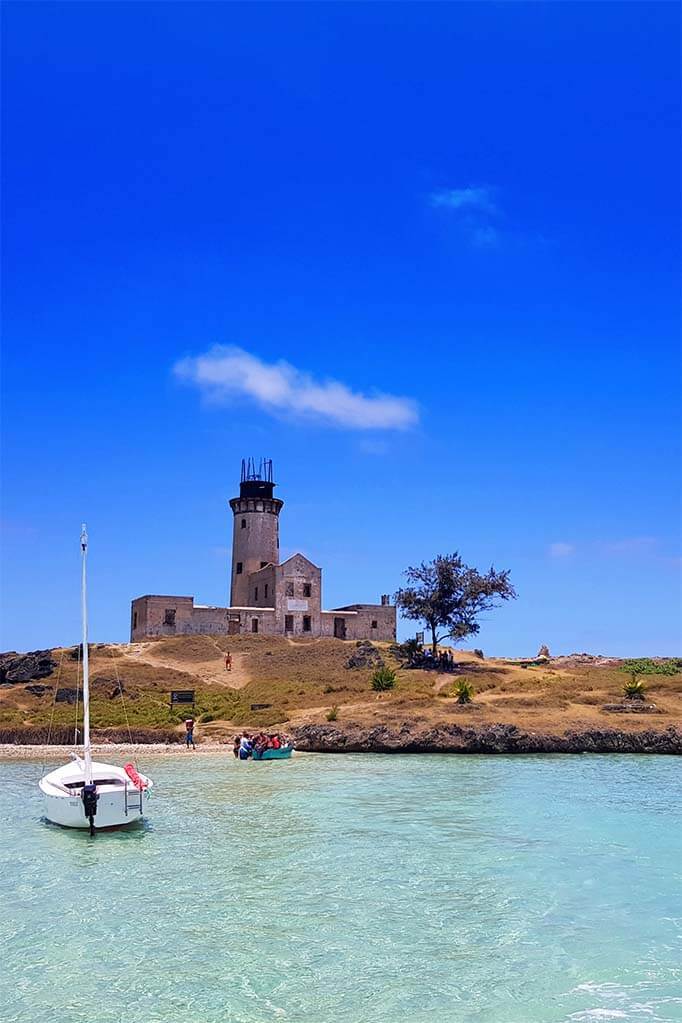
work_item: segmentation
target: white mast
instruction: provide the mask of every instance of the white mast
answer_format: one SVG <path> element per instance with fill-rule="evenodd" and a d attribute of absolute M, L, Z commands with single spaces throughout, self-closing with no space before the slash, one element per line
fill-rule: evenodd
<path fill-rule="evenodd" d="M 92 766 L 90 742 L 89 688 L 88 628 L 87 623 L 86 563 L 87 556 L 88 538 L 85 523 L 83 525 L 80 539 L 82 556 L 82 639 L 83 661 L 83 699 L 84 721 L 84 748 L 85 784 L 92 784 Z"/>

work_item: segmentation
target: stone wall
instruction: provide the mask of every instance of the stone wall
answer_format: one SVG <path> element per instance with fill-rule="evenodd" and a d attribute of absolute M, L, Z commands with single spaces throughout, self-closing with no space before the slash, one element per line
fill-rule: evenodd
<path fill-rule="evenodd" d="M 373 605 L 369 604 L 354 604 L 335 609 L 328 613 L 332 620 L 333 631 L 333 616 L 346 617 L 346 638 L 355 640 L 366 639 L 391 642 L 396 638 L 396 607 L 388 604 Z"/>
<path fill-rule="evenodd" d="M 257 607 L 232 608 L 200 605 L 195 606 L 192 597 L 146 595 L 133 601 L 131 613 L 131 641 L 135 642 L 149 637 L 202 634 L 213 635 L 227 635 L 234 631 L 237 623 L 239 627 L 236 631 L 243 633 L 254 631 L 253 622 L 257 621 L 257 632 L 273 636 L 276 630 L 274 609 Z"/>
<path fill-rule="evenodd" d="M 133 600 L 131 607 L 131 642 L 148 636 L 158 636 L 182 634 L 190 632 L 194 602 L 193 597 L 170 595 L 147 595 Z"/>
<path fill-rule="evenodd" d="M 321 570 L 301 554 L 296 554 L 276 568 L 276 620 L 278 634 L 320 637 Z"/>
<path fill-rule="evenodd" d="M 275 608 L 275 589 L 276 581 L 275 574 L 276 570 L 274 565 L 269 565 L 261 570 L 251 573 L 248 579 L 248 586 L 245 603 L 250 607 L 262 607 Z"/>

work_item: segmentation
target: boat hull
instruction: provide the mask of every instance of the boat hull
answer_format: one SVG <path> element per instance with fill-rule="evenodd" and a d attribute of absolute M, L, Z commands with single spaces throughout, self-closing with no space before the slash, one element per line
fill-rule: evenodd
<path fill-rule="evenodd" d="M 149 797 L 143 794 L 141 808 L 138 797 L 132 807 L 118 792 L 107 795 L 100 793 L 97 805 L 97 812 L 93 822 L 95 830 L 127 826 L 145 818 L 145 803 Z M 84 814 L 83 802 L 80 796 L 52 796 L 44 794 L 44 816 L 49 822 L 66 827 L 88 830 L 90 826 L 88 818 Z"/>
<path fill-rule="evenodd" d="M 260 753 L 259 753 L 254 750 L 252 753 L 252 759 L 256 761 L 265 760 L 279 760 L 291 758 L 293 751 L 293 747 L 288 747 L 283 749 L 267 749 Z"/>
<path fill-rule="evenodd" d="M 152 785 L 150 779 L 142 778 L 145 788 L 141 791 L 130 780 L 123 769 L 113 765 L 93 764 L 93 774 L 98 796 L 95 815 L 93 821 L 95 830 L 124 827 L 144 819 Z M 43 796 L 45 818 L 52 823 L 71 828 L 89 830 L 90 823 L 85 811 L 81 796 L 83 780 L 82 761 L 52 771 L 40 780 L 39 786 Z"/>

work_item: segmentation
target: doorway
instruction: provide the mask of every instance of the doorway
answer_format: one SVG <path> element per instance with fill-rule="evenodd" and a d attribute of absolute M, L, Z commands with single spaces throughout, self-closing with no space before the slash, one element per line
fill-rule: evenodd
<path fill-rule="evenodd" d="M 344 618 L 340 617 L 334 617 L 334 637 L 339 639 L 346 640 L 346 622 Z"/>

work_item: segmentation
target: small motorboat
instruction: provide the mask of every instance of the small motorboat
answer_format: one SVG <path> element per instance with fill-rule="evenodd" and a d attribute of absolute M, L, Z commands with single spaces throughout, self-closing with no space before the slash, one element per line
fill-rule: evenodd
<path fill-rule="evenodd" d="M 251 756 L 254 761 L 287 759 L 291 758 L 293 751 L 293 746 L 290 744 L 279 748 L 267 748 L 260 752 L 252 750 Z"/>
<path fill-rule="evenodd" d="M 45 816 L 51 823 L 78 829 L 90 829 L 91 833 L 109 828 L 117 828 L 134 823 L 145 816 L 146 805 L 152 786 L 151 780 L 137 773 L 130 764 L 123 768 L 90 760 L 88 771 L 85 760 L 73 752 L 73 762 L 60 767 L 44 776 L 39 783 L 44 798 Z"/>

